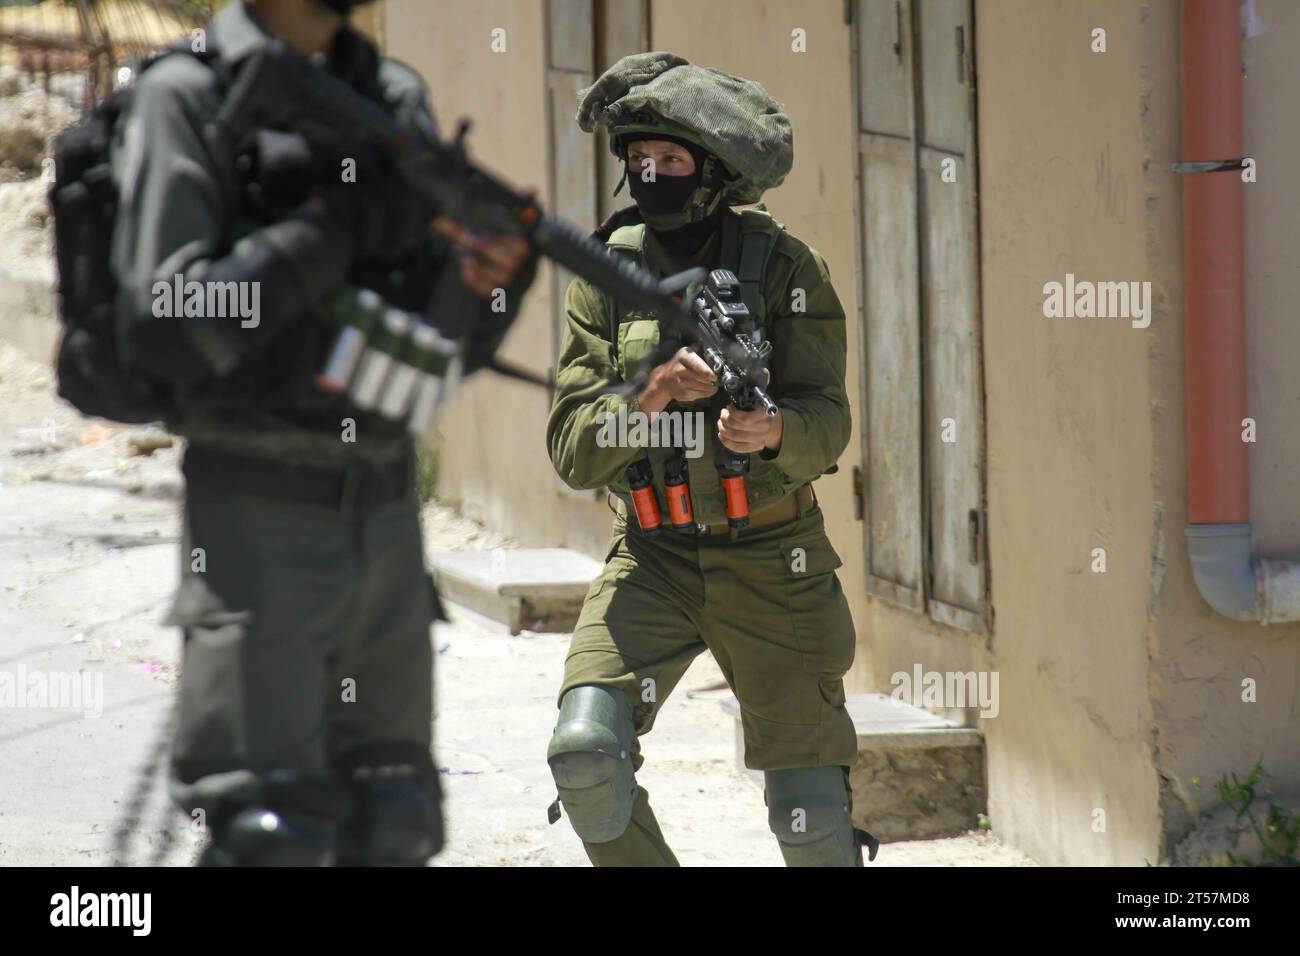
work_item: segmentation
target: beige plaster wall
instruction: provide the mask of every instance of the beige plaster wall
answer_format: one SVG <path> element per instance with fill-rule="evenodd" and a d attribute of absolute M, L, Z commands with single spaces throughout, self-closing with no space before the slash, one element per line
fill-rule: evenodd
<path fill-rule="evenodd" d="M 1139 101 L 1143 8 L 1130 2 L 1078 3 L 989 0 L 977 4 L 983 299 L 989 466 L 989 534 L 996 620 L 992 664 L 1000 672 L 1001 714 L 984 723 L 987 737 L 993 829 L 1044 863 L 1138 864 L 1158 858 L 1158 825 L 1145 612 L 1150 574 L 1152 430 L 1148 359 L 1153 336 L 1122 319 L 1048 319 L 1043 316 L 1043 285 L 1073 272 L 1078 280 L 1149 280 L 1144 223 L 1143 130 Z M 1108 32 L 1108 53 L 1089 52 L 1090 30 L 1100 26 Z M 1094 547 L 1106 549 L 1106 573 L 1091 571 Z M 1103 812 L 1105 832 L 1094 827 Z"/>

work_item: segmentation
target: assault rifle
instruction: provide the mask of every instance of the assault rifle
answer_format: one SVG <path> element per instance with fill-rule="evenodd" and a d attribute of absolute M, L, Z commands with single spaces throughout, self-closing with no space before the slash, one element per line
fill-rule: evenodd
<path fill-rule="evenodd" d="M 747 308 L 741 299 L 739 282 L 732 272 L 720 269 L 712 271 L 694 300 L 691 311 L 701 356 L 715 374 L 720 388 L 741 411 L 761 409 L 769 416 L 777 415 L 777 406 L 765 390 L 768 380 L 765 359 L 771 348 L 770 342 L 763 342 L 761 349 L 752 336 L 754 327 Z M 750 465 L 750 456 L 720 446 L 714 461 L 724 490 L 728 525 L 733 528 L 742 528 L 749 524 L 749 504 L 745 481 Z M 738 353 L 744 358 L 742 362 L 732 362 L 727 355 Z"/>
<path fill-rule="evenodd" d="M 666 360 L 682 340 L 693 346 L 714 375 L 720 389 L 740 411 L 763 410 L 769 417 L 777 414 L 778 408 L 766 390 L 769 377 L 765 363 L 771 344 L 757 341 L 754 324 L 741 296 L 739 280 L 728 269 L 713 270 L 700 282 L 705 270 L 697 268 L 666 279 L 660 284 L 661 292 L 685 287 L 689 322 L 674 335 L 662 335 L 658 350 L 628 387 L 637 392 L 648 369 Z M 714 458 L 725 496 L 728 525 L 736 530 L 749 525 L 749 501 L 744 479 L 750 468 L 750 456 L 732 451 L 719 443 Z M 645 534 L 657 534 L 664 524 L 653 486 L 652 464 L 645 457 L 628 465 L 627 479 L 639 527 Z M 689 534 L 696 529 L 689 491 L 686 464 L 680 450 L 666 462 L 664 484 L 673 530 Z"/>
<path fill-rule="evenodd" d="M 719 269 L 711 272 L 693 300 L 691 308 L 691 331 L 701 356 L 716 376 L 719 387 L 740 410 L 748 411 L 761 408 L 769 417 L 777 414 L 777 406 L 765 390 L 767 383 L 766 359 L 771 343 L 756 343 L 752 334 L 754 330 L 747 307 L 741 300 L 739 280 L 729 270 Z"/>
<path fill-rule="evenodd" d="M 450 142 L 434 141 L 312 62 L 289 51 L 281 41 L 270 41 L 253 53 L 240 67 L 216 119 L 218 130 L 235 139 L 252 131 L 281 124 L 352 136 L 381 150 L 391 158 L 398 174 L 441 216 L 478 235 L 521 235 L 534 250 L 603 290 L 630 309 L 653 311 L 688 335 L 693 333 L 689 312 L 646 271 L 608 252 L 602 243 L 568 223 L 544 213 L 533 198 L 488 173 L 469 158 L 465 141 L 470 124 L 463 119 Z M 753 378 L 752 359 L 743 349 L 721 341 L 716 350 L 747 381 Z"/>

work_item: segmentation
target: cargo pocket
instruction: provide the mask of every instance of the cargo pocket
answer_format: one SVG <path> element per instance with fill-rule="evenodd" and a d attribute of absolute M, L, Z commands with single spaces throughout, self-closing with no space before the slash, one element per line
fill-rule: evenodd
<path fill-rule="evenodd" d="M 168 611 L 159 623 L 168 626 L 175 626 L 185 629 L 200 627 L 217 629 L 229 626 L 244 627 L 252 620 L 252 612 L 248 610 L 233 610 L 213 591 L 202 573 L 187 573 L 183 572 Z"/>
<path fill-rule="evenodd" d="M 625 534 L 615 534 L 609 544 L 602 568 L 590 584 L 584 603 L 595 600 L 606 588 L 607 582 L 618 575 L 619 569 L 610 566 L 623 549 L 626 538 Z"/>
<path fill-rule="evenodd" d="M 849 606 L 835 572 L 843 565 L 825 533 L 818 531 L 782 540 L 781 551 L 786 569 L 785 594 L 805 671 L 822 674 L 841 675 L 851 667 L 855 650 L 855 633 Z"/>

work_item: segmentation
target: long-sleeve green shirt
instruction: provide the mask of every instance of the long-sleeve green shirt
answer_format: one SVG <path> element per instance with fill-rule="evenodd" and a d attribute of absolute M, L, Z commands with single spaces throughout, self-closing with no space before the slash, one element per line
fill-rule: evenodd
<path fill-rule="evenodd" d="M 763 332 L 773 345 L 769 391 L 783 414 L 783 440 L 778 452 L 753 455 L 747 487 L 752 512 L 757 512 L 819 476 L 835 463 L 848 441 L 852 421 L 844 383 L 846 344 L 845 316 L 821 255 L 782 230 L 769 256 L 761 287 L 766 313 Z M 609 434 L 606 416 L 641 410 L 636 400 L 611 391 L 632 378 L 653 354 L 660 338 L 659 322 L 652 316 L 628 311 L 621 316 L 616 334 L 612 328 L 612 304 L 606 295 L 583 280 L 575 278 L 566 293 L 567 328 L 557 370 L 556 391 L 548 424 L 548 448 L 556 470 L 567 485 L 581 490 L 608 486 L 631 507 L 625 469 L 643 454 L 652 462 L 661 511 L 667 514 L 663 488 L 664 464 L 674 452 L 668 448 L 619 447 L 597 439 Z M 687 460 L 694 519 L 707 524 L 726 520 L 725 499 L 714 464 L 715 432 L 721 400 L 690 407 L 707 413 L 703 457 Z M 609 242 L 610 248 L 640 258 L 645 226 L 637 225 L 616 229 Z M 700 264 L 717 265 L 718 242 L 711 240 L 696 257 Z M 685 410 L 674 401 L 665 411 Z M 613 334 L 618 336 L 617 352 L 613 347 Z"/>

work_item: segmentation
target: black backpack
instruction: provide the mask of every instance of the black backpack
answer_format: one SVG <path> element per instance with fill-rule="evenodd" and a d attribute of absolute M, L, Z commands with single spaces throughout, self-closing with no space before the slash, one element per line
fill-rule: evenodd
<path fill-rule="evenodd" d="M 172 406 L 172 391 L 166 384 L 124 364 L 118 351 L 115 316 L 117 285 L 110 269 L 110 250 L 118 206 L 118 190 L 111 171 L 110 151 L 116 125 L 129 109 L 133 88 L 125 87 L 99 102 L 81 123 L 57 137 L 54 149 L 55 181 L 47 193 L 54 219 L 55 250 L 58 274 L 57 303 L 62 332 L 56 354 L 57 394 L 85 414 L 126 423 L 144 423 L 162 419 Z M 147 60 L 139 67 L 139 75 L 168 54 L 181 51 L 209 65 L 215 61 L 217 50 L 196 52 L 183 40 L 166 51 Z"/>

